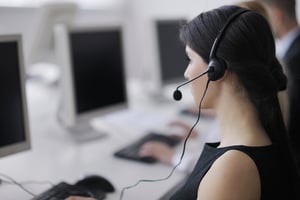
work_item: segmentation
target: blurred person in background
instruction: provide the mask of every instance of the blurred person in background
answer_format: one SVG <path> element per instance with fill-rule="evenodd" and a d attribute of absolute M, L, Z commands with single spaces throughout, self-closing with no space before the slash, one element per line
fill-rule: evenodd
<path fill-rule="evenodd" d="M 299 24 L 297 20 L 296 11 L 296 0 L 256 0 L 259 2 L 263 3 L 268 13 L 269 21 L 274 35 L 277 39 L 276 48 L 277 56 L 282 63 L 288 79 L 287 89 L 288 97 L 288 107 L 287 128 L 288 132 L 291 142 L 294 153 L 298 164 L 298 171 L 300 171 L 300 33 Z"/>

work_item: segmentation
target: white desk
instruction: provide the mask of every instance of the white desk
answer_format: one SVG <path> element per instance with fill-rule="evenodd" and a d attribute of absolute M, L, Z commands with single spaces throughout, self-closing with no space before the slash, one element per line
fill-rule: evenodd
<path fill-rule="evenodd" d="M 115 200 L 119 199 L 120 192 L 123 187 L 134 184 L 137 180 L 144 179 L 157 179 L 168 176 L 171 168 L 161 164 L 146 164 L 124 160 L 114 157 L 113 153 L 121 147 L 128 143 L 125 131 L 123 140 L 120 134 L 109 134 L 108 137 L 88 143 L 76 144 L 58 123 L 55 116 L 57 108 L 58 96 L 58 91 L 57 87 L 47 87 L 28 82 L 27 87 L 28 100 L 32 148 L 28 151 L 5 157 L 0 159 L 0 172 L 13 178 L 19 182 L 28 181 L 49 181 L 55 184 L 61 181 L 73 183 L 85 176 L 91 174 L 97 174 L 106 178 L 115 186 L 116 192 L 108 195 L 108 200 Z M 123 199 L 136 200 L 134 199 L 153 200 L 159 199 L 163 196 L 171 189 L 183 182 L 186 175 L 181 172 L 175 171 L 172 177 L 167 181 L 152 183 L 143 183 L 136 187 L 126 191 Z M 28 200 L 32 198 L 31 196 L 15 185 L 10 185 L 4 184 L 0 186 L 0 200 Z M 37 195 L 50 186 L 50 184 L 32 184 L 24 186 Z M 111 132 L 115 131 L 112 127 Z M 133 137 L 132 132 L 130 137 Z"/>

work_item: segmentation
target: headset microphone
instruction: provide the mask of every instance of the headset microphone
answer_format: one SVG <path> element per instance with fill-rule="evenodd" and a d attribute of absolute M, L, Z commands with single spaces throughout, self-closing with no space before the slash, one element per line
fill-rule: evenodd
<path fill-rule="evenodd" d="M 176 89 L 173 94 L 173 96 L 174 100 L 178 101 L 181 100 L 182 96 L 181 90 L 180 92 L 178 89 Z"/>
<path fill-rule="evenodd" d="M 174 100 L 179 101 L 181 100 L 182 96 L 182 94 L 180 90 L 178 89 L 181 87 L 195 80 L 208 73 L 210 73 L 214 71 L 214 68 L 209 67 L 208 70 L 207 70 L 199 75 L 190 80 L 187 81 L 183 83 L 178 86 L 177 87 L 173 94 L 173 96 Z"/>

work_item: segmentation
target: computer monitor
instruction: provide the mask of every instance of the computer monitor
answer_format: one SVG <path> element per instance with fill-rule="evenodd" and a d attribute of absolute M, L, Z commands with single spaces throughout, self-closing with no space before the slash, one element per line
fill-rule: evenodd
<path fill-rule="evenodd" d="M 0 53 L 1 57 L 0 62 L 1 69 L 0 78 L 0 139 L 0 157 L 1 157 L 30 149 L 30 142 L 29 133 L 28 116 L 25 90 L 24 69 L 24 65 L 21 35 L 0 35 Z"/>
<path fill-rule="evenodd" d="M 73 132 L 78 132 L 74 139 L 84 140 L 96 137 L 101 134 L 96 132 L 95 134 L 89 134 L 87 130 L 81 127 L 89 127 L 90 121 L 95 117 L 123 109 L 128 108 L 125 75 L 125 66 L 123 58 L 123 42 L 122 29 L 121 25 L 115 26 L 99 26 L 91 27 L 56 25 L 55 30 L 58 57 L 61 63 L 62 73 L 61 85 L 62 91 L 61 97 L 62 105 L 61 122 Z"/>
<path fill-rule="evenodd" d="M 180 40 L 179 35 L 181 26 L 186 22 L 185 18 L 181 17 L 177 18 L 157 18 L 152 20 L 151 24 L 149 37 L 152 38 L 153 42 L 150 47 L 150 50 L 153 49 L 151 56 L 153 55 L 153 65 L 151 69 L 147 69 L 150 73 L 147 84 L 148 84 L 149 91 L 150 95 L 154 97 L 155 100 L 164 100 L 168 99 L 172 96 L 173 86 L 184 81 L 184 72 L 187 66 L 188 62 L 186 58 L 185 51 L 185 47 Z"/>
<path fill-rule="evenodd" d="M 179 34 L 180 28 L 186 21 L 185 19 L 170 19 L 168 20 L 156 20 L 156 29 L 159 58 L 159 75 L 162 87 L 163 86 L 168 84 L 177 83 L 184 80 L 184 76 L 183 75 L 187 65 L 187 61 L 185 53 L 185 46 L 181 42 L 179 38 Z"/>

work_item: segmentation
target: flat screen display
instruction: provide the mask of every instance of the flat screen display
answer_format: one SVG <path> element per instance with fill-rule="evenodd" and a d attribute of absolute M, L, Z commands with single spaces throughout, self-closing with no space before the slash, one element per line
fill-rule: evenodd
<path fill-rule="evenodd" d="M 17 41 L 0 41 L 0 53 L 1 57 L 0 62 L 1 71 L 0 76 L 0 96 L 1 94 L 0 103 L 0 148 L 15 144 L 22 142 L 26 140 L 26 131 L 24 125 L 24 119 L 23 100 L 20 76 L 20 63 L 19 56 L 18 45 Z"/>
<path fill-rule="evenodd" d="M 175 83 L 179 81 L 184 81 L 184 72 L 187 66 L 188 62 L 186 58 L 185 51 L 185 46 L 181 42 L 179 38 L 179 33 L 181 25 L 186 21 L 182 19 L 177 20 L 160 20 L 156 21 L 156 25 L 158 44 L 159 55 L 160 67 L 160 72 L 162 83 L 163 84 Z"/>
<path fill-rule="evenodd" d="M 76 113 L 79 114 L 123 103 L 127 101 L 126 96 L 124 68 L 123 64 L 122 39 L 121 31 L 116 29 L 117 30 L 86 31 L 74 31 L 70 33 L 71 57 L 74 87 Z"/>

